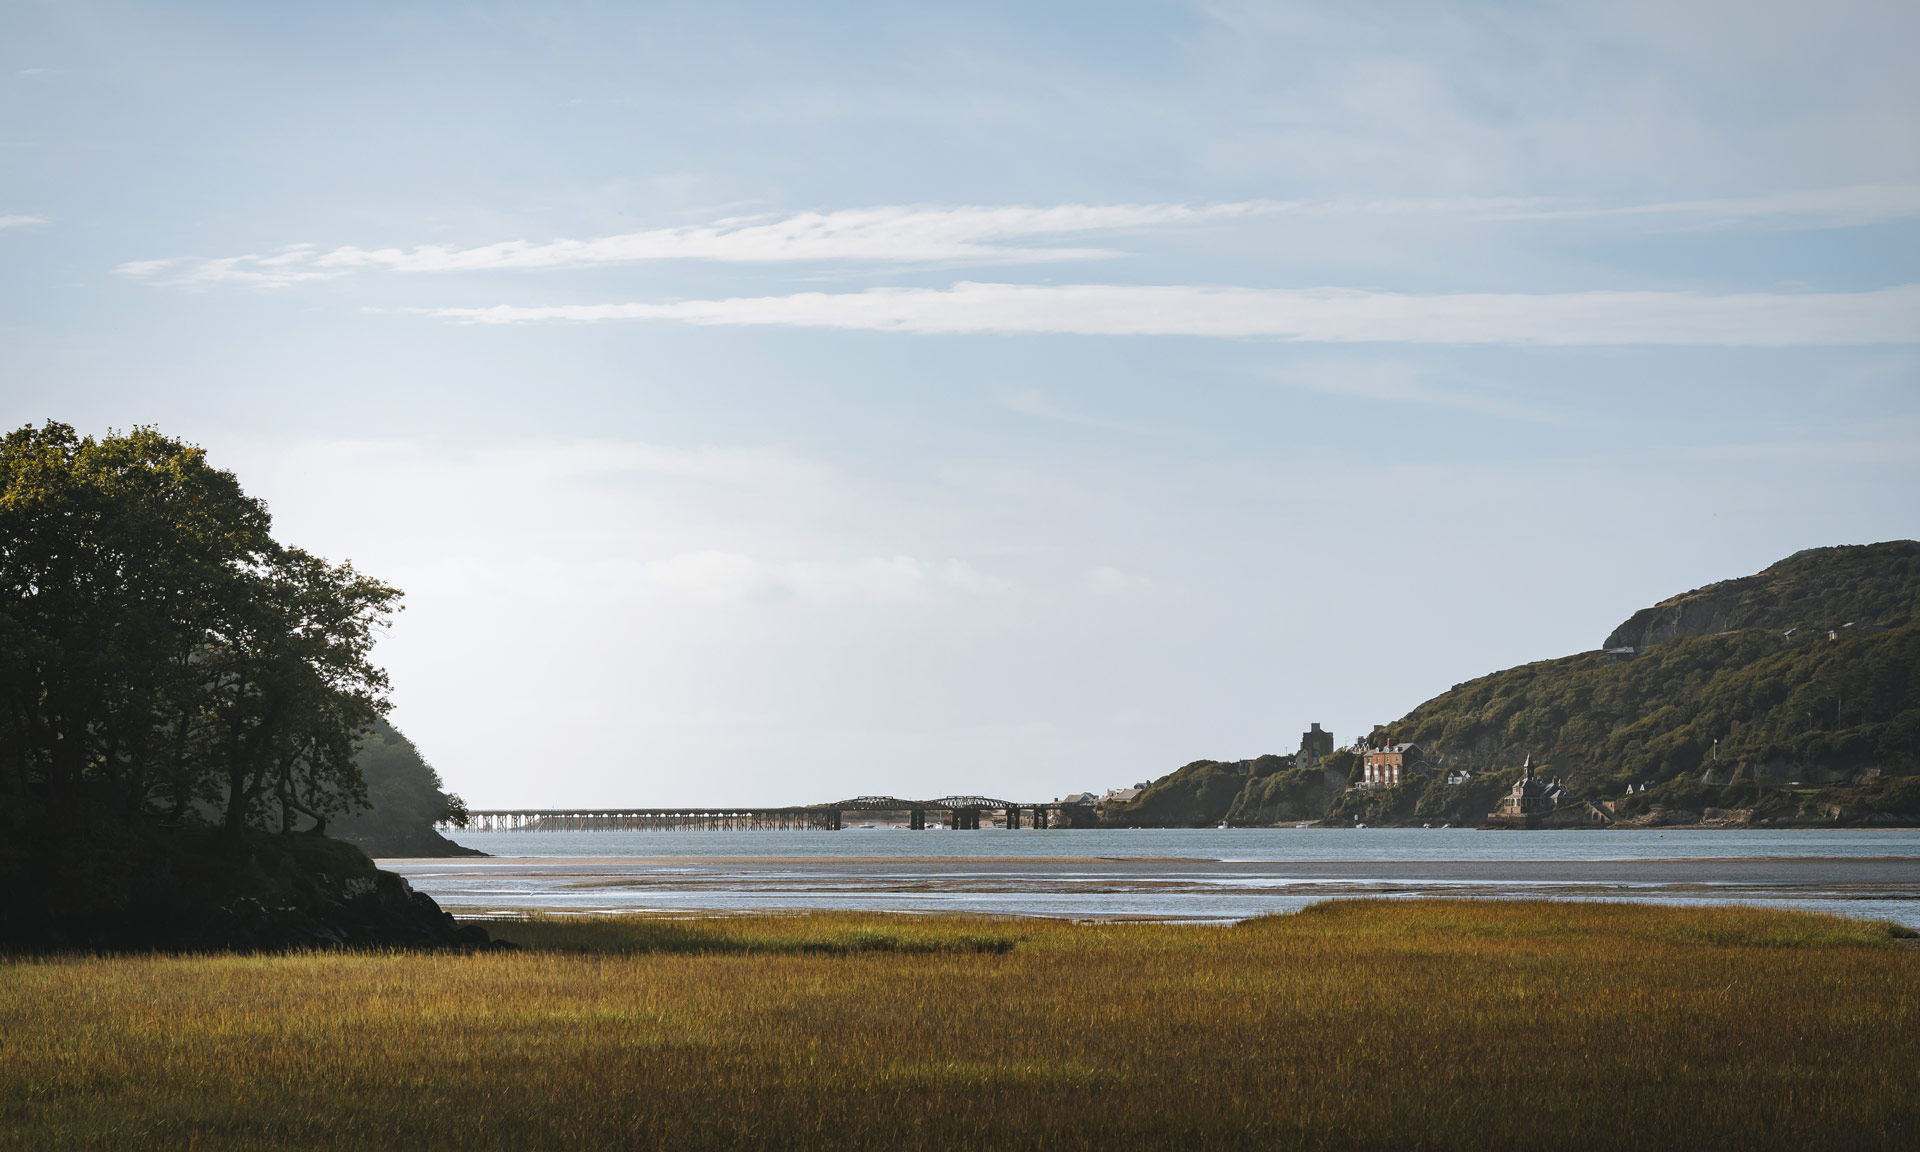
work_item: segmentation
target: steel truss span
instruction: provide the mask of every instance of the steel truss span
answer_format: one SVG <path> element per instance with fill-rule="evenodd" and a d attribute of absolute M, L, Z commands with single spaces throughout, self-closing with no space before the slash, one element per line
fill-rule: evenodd
<path fill-rule="evenodd" d="M 1056 802 L 1025 803 L 973 795 L 950 795 L 931 800 L 911 800 L 888 796 L 864 796 L 815 805 L 772 807 L 666 807 L 526 809 L 476 810 L 469 812 L 466 831 L 640 831 L 699 830 L 836 831 L 842 829 L 850 816 L 883 815 L 905 817 L 907 827 L 918 830 L 934 825 L 964 831 L 996 826 L 1008 829 L 1089 826 L 1092 814 L 1091 805 Z M 455 826 L 443 823 L 437 827 L 446 832 Z"/>

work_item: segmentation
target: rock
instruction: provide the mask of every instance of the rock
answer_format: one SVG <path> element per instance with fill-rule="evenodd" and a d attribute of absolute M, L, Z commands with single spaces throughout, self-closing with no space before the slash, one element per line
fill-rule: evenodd
<path fill-rule="evenodd" d="M 272 952 L 305 949 L 376 948 L 483 948 L 490 943 L 484 927 L 461 924 L 403 878 L 380 870 L 354 846 L 308 834 L 225 833 L 209 829 L 158 829 L 134 826 L 62 837 L 43 832 L 32 846 L 14 842 L 0 859 L 0 948 L 56 950 Z"/>

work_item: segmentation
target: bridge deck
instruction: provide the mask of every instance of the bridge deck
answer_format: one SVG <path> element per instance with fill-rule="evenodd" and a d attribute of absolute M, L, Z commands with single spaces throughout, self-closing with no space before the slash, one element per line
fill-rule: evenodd
<path fill-rule="evenodd" d="M 466 829 L 474 831 L 561 831 L 728 830 L 841 830 L 848 814 L 905 814 L 910 828 L 925 828 L 929 819 L 954 829 L 979 829 L 985 815 L 989 826 L 1044 828 L 1074 823 L 1071 810 L 1089 810 L 1089 805 L 1054 802 L 1023 803 L 978 796 L 948 796 L 933 800 L 909 800 L 892 797 L 866 796 L 822 804 L 772 807 L 740 806 L 687 806 L 596 808 L 490 809 L 469 811 Z"/>

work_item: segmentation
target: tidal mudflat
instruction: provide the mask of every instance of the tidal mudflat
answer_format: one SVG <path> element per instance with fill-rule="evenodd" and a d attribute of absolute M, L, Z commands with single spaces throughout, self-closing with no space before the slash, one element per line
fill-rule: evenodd
<path fill-rule="evenodd" d="M 447 906 L 470 916 L 516 916 L 532 911 L 567 913 L 844 910 L 1218 921 L 1289 911 L 1339 896 L 1538 898 L 1651 902 L 1684 905 L 1743 904 L 1882 918 L 1920 928 L 1920 832 L 1843 830 L 1500 833 L 1468 830 L 1212 829 L 1204 830 L 913 833 L 889 830 L 851 830 L 835 833 L 542 833 L 465 835 L 461 842 L 500 854 L 488 859 L 382 861 Z"/>

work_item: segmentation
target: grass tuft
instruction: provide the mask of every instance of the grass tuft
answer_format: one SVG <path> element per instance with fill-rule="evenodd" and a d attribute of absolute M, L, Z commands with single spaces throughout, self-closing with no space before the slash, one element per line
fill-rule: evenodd
<path fill-rule="evenodd" d="M 0 1149 L 1221 1149 L 1328 1148 L 1519 1149 L 1906 1148 L 1920 1145 L 1920 956 L 1891 925 L 1745 908 L 1678 909 L 1635 905 L 1377 900 L 1331 903 L 1230 928 L 829 914 L 712 919 L 550 918 L 491 924 L 522 949 L 464 954 L 55 957 L 0 960 Z"/>
<path fill-rule="evenodd" d="M 938 920 L 922 926 L 908 921 L 854 919 L 828 914 L 799 914 L 790 916 L 717 917 L 693 919 L 672 919 L 642 916 L 565 916 L 539 915 L 521 919 L 488 922 L 489 934 L 524 948 L 569 952 L 708 954 L 824 954 L 891 953 L 914 954 L 947 953 L 1001 954 L 1012 951 L 1019 939 L 1013 932 L 984 932 Z"/>

